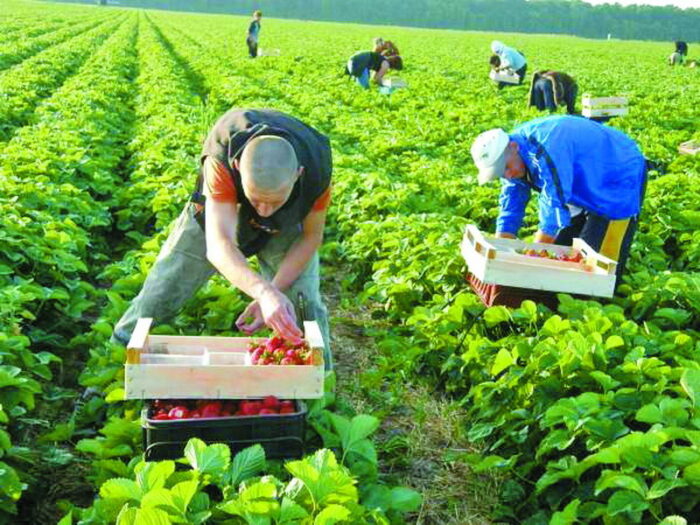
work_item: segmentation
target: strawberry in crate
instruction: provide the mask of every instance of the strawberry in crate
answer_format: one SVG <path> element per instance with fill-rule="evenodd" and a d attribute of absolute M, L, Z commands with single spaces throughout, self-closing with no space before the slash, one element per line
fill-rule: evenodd
<path fill-rule="evenodd" d="M 258 343 L 250 343 L 248 351 L 253 365 L 312 365 L 313 361 L 311 349 L 306 341 L 296 344 L 290 342 L 278 336 L 273 336 L 265 341 Z"/>

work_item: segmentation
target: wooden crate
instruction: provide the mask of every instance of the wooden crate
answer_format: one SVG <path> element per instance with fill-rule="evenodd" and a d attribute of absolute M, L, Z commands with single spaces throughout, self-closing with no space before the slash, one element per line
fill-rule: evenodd
<path fill-rule="evenodd" d="M 313 321 L 304 321 L 305 338 L 313 352 L 313 365 L 252 365 L 248 351 L 249 342 L 263 342 L 264 338 L 234 337 L 210 337 L 155 335 L 149 334 L 152 319 L 144 318 L 139 320 L 127 347 L 125 370 L 125 390 L 127 399 L 243 399 L 273 395 L 280 398 L 311 399 L 323 397 L 324 389 L 323 339 L 317 323 Z"/>
<path fill-rule="evenodd" d="M 489 74 L 489 78 L 495 82 L 500 82 L 517 85 L 521 83 L 520 77 L 512 70 L 507 70 L 497 71 L 492 69 Z"/>
<path fill-rule="evenodd" d="M 582 95 L 582 115 L 588 118 L 622 116 L 628 114 L 628 101 L 627 97 L 601 97 L 595 98 L 588 94 Z"/>
<path fill-rule="evenodd" d="M 515 239 L 486 238 L 475 225 L 467 225 L 461 246 L 461 251 L 470 272 L 482 283 L 529 289 L 602 297 L 613 297 L 616 277 L 616 262 L 599 254 L 580 238 L 574 239 L 572 249 L 580 251 L 584 258 L 583 263 L 578 263 L 534 257 L 517 253 L 516 250 L 528 249 L 543 250 L 558 254 L 568 253 L 572 247 L 538 243 L 529 243 Z"/>
<path fill-rule="evenodd" d="M 697 155 L 700 151 L 700 141 L 696 140 L 690 140 L 680 144 L 678 147 L 679 154 L 692 155 Z"/>

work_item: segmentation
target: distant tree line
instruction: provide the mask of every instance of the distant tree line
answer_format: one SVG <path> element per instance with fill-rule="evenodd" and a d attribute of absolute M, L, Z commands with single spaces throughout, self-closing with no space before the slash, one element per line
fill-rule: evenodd
<path fill-rule="evenodd" d="M 682 9 L 674 7 L 601 5 L 594 6 L 579 0 L 108 0 L 106 3 L 132 7 L 237 14 L 248 14 L 258 8 L 271 17 L 453 29 L 571 34 L 591 38 L 605 38 L 610 32 L 615 38 L 653 40 L 685 40 L 691 42 L 700 41 L 700 9 Z M 97 0 L 83 0 L 88 4 Z"/>

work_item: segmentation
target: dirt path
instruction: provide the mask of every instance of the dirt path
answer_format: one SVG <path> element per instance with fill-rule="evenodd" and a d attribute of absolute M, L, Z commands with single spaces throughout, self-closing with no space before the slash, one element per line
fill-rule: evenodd
<path fill-rule="evenodd" d="M 323 286 L 330 313 L 338 397 L 341 402 L 350 405 L 355 411 L 376 415 L 383 421 L 375 439 L 380 461 L 380 476 L 389 483 L 412 487 L 423 494 L 423 506 L 416 515 L 409 517 L 409 522 L 418 525 L 479 525 L 491 523 L 487 517 L 497 498 L 497 483 L 493 478 L 472 473 L 464 463 L 445 459 L 451 453 L 476 452 L 467 440 L 463 414 L 456 404 L 445 399 L 425 385 L 418 385 L 395 375 L 382 377 L 380 350 L 368 332 L 375 324 L 368 309 L 342 301 L 342 297 L 341 272 L 329 271 Z"/>

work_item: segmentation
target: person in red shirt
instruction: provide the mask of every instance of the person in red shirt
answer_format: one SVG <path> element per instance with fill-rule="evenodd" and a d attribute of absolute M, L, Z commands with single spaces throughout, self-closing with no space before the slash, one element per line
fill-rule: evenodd
<path fill-rule="evenodd" d="M 112 340 L 126 344 L 139 318 L 150 317 L 157 323 L 169 319 L 217 271 L 235 287 L 251 297 L 251 302 L 236 321 L 237 328 L 250 335 L 267 325 L 282 337 L 295 341 L 302 337 L 295 313 L 295 304 L 302 293 L 311 318 L 319 323 L 326 347 L 325 359 L 327 368 L 332 366 L 329 342 L 327 311 L 320 294 L 318 250 L 322 242 L 327 209 L 330 203 L 332 163 L 329 140 L 317 131 L 294 117 L 272 110 L 234 109 L 223 115 L 214 126 L 204 143 L 201 158 L 201 168 L 192 197 L 176 222 L 141 290 L 115 327 Z M 261 272 L 254 271 L 246 260 L 254 254 L 257 258 Z"/>

